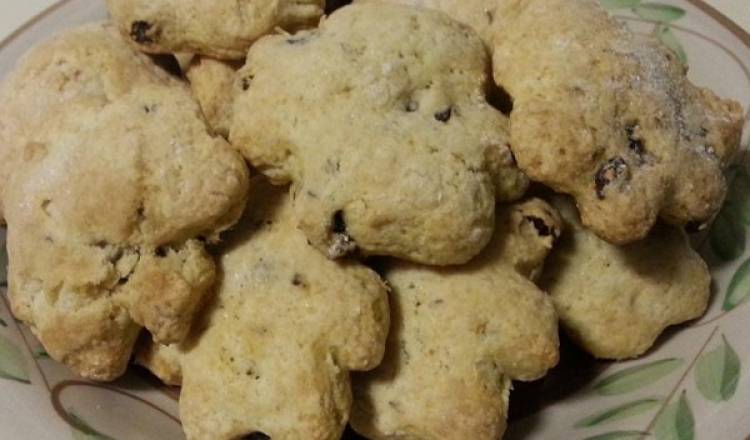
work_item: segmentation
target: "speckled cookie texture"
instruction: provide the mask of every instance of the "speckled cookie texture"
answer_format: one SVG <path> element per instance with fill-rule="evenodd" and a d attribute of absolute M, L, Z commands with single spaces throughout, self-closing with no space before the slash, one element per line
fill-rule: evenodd
<path fill-rule="evenodd" d="M 463 23 L 473 28 L 489 48 L 493 45 L 496 28 L 496 19 L 501 10 L 500 8 L 501 2 L 507 0 L 379 0 L 381 1 L 437 10 L 444 12 L 453 19 Z M 367 0 L 357 0 L 360 1 L 369 1 Z"/>
<path fill-rule="evenodd" d="M 279 27 L 288 31 L 316 25 L 324 11 L 325 0 L 107 0 L 107 6 L 113 20 L 123 35 L 141 50 L 150 53 L 165 53 L 186 52 L 206 55 L 221 59 L 243 59 L 252 43 Z"/>
<path fill-rule="evenodd" d="M 242 66 L 237 63 L 225 61 L 204 57 L 195 57 L 185 71 L 185 75 L 190 83 L 191 89 L 202 110 L 206 120 L 213 132 L 226 138 L 229 134 L 229 129 L 231 122 L 232 107 L 234 98 L 234 84 L 237 70 Z"/>
<path fill-rule="evenodd" d="M 436 11 L 378 2 L 362 2 L 336 10 L 316 31 L 264 38 L 251 48 L 245 67 L 239 73 L 230 140 L 260 170 L 276 183 L 293 182 L 295 211 L 300 227 L 316 247 L 334 258 L 357 250 L 366 255 L 388 255 L 427 264 L 443 265 L 464 263 L 481 251 L 493 234 L 495 201 L 521 197 L 528 181 L 517 169 L 507 142 L 507 119 L 485 101 L 490 62 L 479 38 L 469 28 Z"/>
<path fill-rule="evenodd" d="M 700 317 L 705 311 L 710 294 L 710 273 L 700 256 L 690 247 L 686 235 L 679 228 L 658 225 L 646 239 L 623 247 L 614 246 L 599 238 L 581 225 L 575 209 L 569 199 L 556 199 L 555 204 L 563 214 L 565 221 L 565 230 L 560 243 L 551 254 L 541 284 L 551 295 L 563 328 L 581 347 L 598 358 L 613 359 L 633 358 L 645 354 L 666 327 Z"/>
<path fill-rule="evenodd" d="M 383 364 L 372 372 L 356 374 L 354 380 L 355 401 L 351 423 L 358 432 L 371 439 L 413 439 L 430 440 L 457 439 L 492 440 L 501 438 L 505 429 L 510 379 L 533 380 L 544 375 L 558 360 L 557 320 L 550 298 L 527 278 L 536 275 L 560 231 L 560 218 L 553 208 L 538 199 L 501 209 L 497 232 L 487 249 L 466 267 L 439 269 L 405 263 L 394 262 L 385 275 L 391 287 L 391 328 Z"/>
<path fill-rule="evenodd" d="M 95 24 L 69 31 L 31 51 L 0 88 L 3 105 L 0 110 L 1 200 L 8 227 L 9 273 L 9 296 L 15 316 L 29 324 L 50 355 L 86 378 L 109 380 L 123 373 L 140 328 L 145 325 L 158 341 L 175 342 L 185 338 L 197 305 L 214 280 L 214 263 L 204 249 L 204 241 L 216 240 L 220 232 L 234 223 L 243 210 L 249 174 L 242 158 L 224 141 L 210 136 L 187 87 L 160 70 L 149 58 L 134 51 L 107 25 Z"/>
<path fill-rule="evenodd" d="M 533 179 L 574 197 L 582 215 L 583 223 L 609 242 L 623 244 L 645 237 L 659 217 L 672 224 L 704 223 L 711 220 L 723 202 L 726 190 L 722 169 L 732 157 L 739 143 L 742 124 L 742 109 L 736 102 L 722 99 L 710 91 L 695 86 L 686 79 L 686 69 L 672 52 L 654 38 L 636 35 L 612 17 L 594 0 L 509 0 L 500 3 L 500 21 L 494 36 L 494 77 L 513 96 L 514 108 L 511 117 L 512 146 L 520 167 Z"/>
<path fill-rule="evenodd" d="M 389 321 L 386 287 L 376 273 L 360 264 L 331 261 L 307 244 L 305 236 L 295 227 L 290 198 L 286 190 L 266 183 L 256 183 L 249 203 L 255 207 L 239 229 L 230 235 L 220 258 L 220 280 L 213 303 L 208 306 L 190 339 L 182 346 L 151 349 L 139 359 L 162 377 L 173 382 L 182 376 L 181 417 L 188 439 L 234 439 L 258 432 L 274 439 L 338 439 L 348 419 L 351 403 L 349 370 L 370 370 L 382 360 Z"/>

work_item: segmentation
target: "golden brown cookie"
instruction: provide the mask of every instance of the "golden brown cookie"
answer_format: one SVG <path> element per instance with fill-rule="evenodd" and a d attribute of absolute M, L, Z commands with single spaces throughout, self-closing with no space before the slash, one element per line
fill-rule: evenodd
<path fill-rule="evenodd" d="M 582 226 L 575 209 L 569 199 L 559 198 L 554 202 L 565 218 L 565 230 L 561 242 L 552 253 L 546 266 L 541 284 L 549 293 L 556 307 L 562 326 L 575 342 L 595 357 L 609 359 L 627 359 L 645 354 L 666 327 L 700 317 L 705 311 L 710 294 L 710 274 L 706 265 L 698 254 L 691 248 L 684 232 L 678 228 L 658 225 L 645 240 L 620 247 L 607 243 Z"/>
<path fill-rule="evenodd" d="M 107 6 L 114 22 L 122 34 L 142 51 L 156 53 L 190 52 L 222 59 L 243 59 L 252 43 L 279 27 L 288 31 L 315 25 L 323 13 L 325 0 L 107 0 Z"/>
<path fill-rule="evenodd" d="M 95 24 L 69 31 L 33 49 L 0 88 L 3 104 L 0 117 L 0 154 L 4 160 L 0 180 L 3 211 L 8 224 L 9 296 L 15 316 L 29 324 L 50 355 L 86 378 L 112 380 L 124 371 L 139 329 L 144 325 L 160 342 L 178 342 L 187 335 L 196 306 L 214 281 L 214 263 L 204 249 L 205 241 L 213 241 L 241 215 L 248 185 L 248 172 L 243 160 L 221 138 L 211 138 L 187 87 L 158 68 L 149 58 L 132 50 L 109 25 Z"/>
<path fill-rule="evenodd" d="M 734 155 L 739 143 L 742 126 L 742 110 L 738 103 L 720 98 L 710 91 L 695 86 L 686 78 L 686 69 L 673 52 L 653 37 L 636 35 L 615 19 L 594 0 L 502 0 L 494 40 L 494 74 L 496 82 L 508 91 L 515 103 L 511 117 L 511 143 L 520 167 L 534 180 L 574 197 L 581 212 L 583 223 L 609 242 L 623 244 L 645 237 L 659 217 L 674 225 L 709 222 L 723 203 L 726 190 L 722 169 Z"/>
<path fill-rule="evenodd" d="M 230 140 L 261 171 L 276 183 L 293 182 L 295 212 L 300 226 L 314 246 L 335 259 L 357 250 L 366 255 L 388 255 L 427 264 L 444 265 L 464 263 L 479 253 L 493 235 L 495 201 L 519 198 L 526 189 L 527 179 L 516 168 L 506 140 L 507 119 L 487 103 L 485 92 L 489 84 L 489 60 L 479 38 L 468 28 L 435 11 L 377 2 L 361 2 L 339 9 L 315 31 L 265 38 L 251 48 L 246 65 L 239 73 Z"/>
<path fill-rule="evenodd" d="M 391 288 L 391 328 L 383 364 L 374 371 L 355 375 L 355 404 L 352 415 L 352 427 L 370 439 L 416 439 L 429 440 L 458 439 L 491 440 L 500 438 L 505 429 L 510 379 L 533 380 L 544 375 L 558 360 L 557 319 L 550 299 L 526 277 L 538 271 L 560 231 L 560 220 L 555 210 L 542 201 L 533 200 L 502 209 L 496 234 L 487 249 L 475 260 L 462 268 L 438 269 L 396 262 L 385 272 Z"/>
<path fill-rule="evenodd" d="M 181 417 L 188 439 L 234 439 L 255 433 L 262 433 L 273 439 L 338 439 L 348 419 L 351 403 L 349 370 L 370 370 L 381 361 L 389 322 L 386 288 L 376 273 L 357 263 L 339 263 L 330 260 L 308 245 L 305 236 L 295 228 L 290 197 L 286 190 L 258 181 L 249 202 L 255 207 L 243 221 L 242 226 L 229 237 L 220 257 L 220 279 L 213 302 L 207 307 L 188 341 L 177 347 L 146 347 L 138 360 L 168 382 L 175 383 L 182 375 Z"/>
<path fill-rule="evenodd" d="M 193 94 L 199 103 L 209 126 L 214 132 L 226 138 L 229 134 L 229 127 L 231 123 L 231 115 L 234 96 L 233 88 L 237 70 L 242 66 L 238 63 L 223 61 L 205 57 L 195 57 L 186 69 L 185 74 L 190 83 Z"/>

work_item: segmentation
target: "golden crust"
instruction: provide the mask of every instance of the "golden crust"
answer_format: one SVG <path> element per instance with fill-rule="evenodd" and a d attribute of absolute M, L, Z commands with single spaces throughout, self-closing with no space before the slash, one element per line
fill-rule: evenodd
<path fill-rule="evenodd" d="M 355 402 L 351 423 L 358 432 L 372 439 L 442 439 L 446 438 L 499 439 L 505 429 L 510 379 L 533 380 L 543 376 L 558 360 L 557 319 L 550 299 L 530 281 L 517 271 L 517 267 L 529 272 L 537 272 L 560 229 L 559 219 L 553 208 L 538 199 L 501 209 L 498 228 L 493 241 L 479 257 L 464 267 L 449 269 L 434 269 L 395 261 L 386 272 L 386 278 L 392 287 L 391 310 L 392 325 L 383 364 L 372 372 L 355 375 Z M 532 249 L 545 249 L 530 259 L 522 243 Z"/>
<path fill-rule="evenodd" d="M 244 85 L 235 100 L 230 140 L 256 167 L 276 183 L 293 182 L 298 223 L 315 247 L 335 258 L 357 248 L 365 255 L 388 255 L 426 264 L 443 265 L 464 263 L 479 253 L 493 235 L 495 199 L 514 199 L 522 196 L 528 182 L 515 166 L 506 141 L 507 118 L 486 103 L 489 61 L 480 39 L 466 27 L 437 12 L 377 2 L 362 2 L 339 9 L 315 31 L 288 36 L 269 36 L 253 46 L 236 82 Z"/>
<path fill-rule="evenodd" d="M 107 25 L 95 24 L 72 30 L 32 50 L 0 89 L 4 102 L 0 119 L 0 150 L 4 160 L 0 181 L 3 209 L 8 224 L 9 296 L 15 315 L 30 325 L 52 357 L 67 364 L 80 376 L 109 381 L 123 372 L 140 326 L 148 328 L 160 342 L 178 342 L 186 336 L 197 305 L 214 280 L 214 264 L 198 238 L 217 239 L 220 232 L 234 223 L 244 206 L 249 176 L 243 160 L 222 140 L 209 136 L 197 105 L 192 101 L 188 89 L 155 66 L 149 58 L 135 52 Z"/>
<path fill-rule="evenodd" d="M 611 245 L 584 228 L 569 200 L 560 198 L 554 203 L 564 214 L 566 226 L 562 241 L 551 255 L 543 276 L 542 285 L 550 294 L 559 315 L 562 327 L 583 348 L 598 358 L 613 359 L 628 359 L 642 355 L 650 348 L 665 328 L 700 317 L 706 309 L 710 293 L 711 276 L 706 265 L 698 254 L 691 248 L 683 231 L 674 227 L 658 225 L 646 239 L 623 247 Z"/>

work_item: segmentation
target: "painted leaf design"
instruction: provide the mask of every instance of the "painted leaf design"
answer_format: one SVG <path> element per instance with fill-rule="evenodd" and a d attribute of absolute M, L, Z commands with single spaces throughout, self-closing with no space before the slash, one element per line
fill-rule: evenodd
<path fill-rule="evenodd" d="M 685 391 L 683 391 L 678 401 L 666 407 L 658 419 L 654 429 L 655 438 L 658 440 L 694 440 L 694 418 Z"/>
<path fill-rule="evenodd" d="M 589 427 L 607 424 L 615 421 L 624 419 L 638 415 L 643 413 L 658 406 L 661 401 L 659 398 L 646 398 L 614 407 L 592 415 L 578 421 L 574 426 L 578 428 L 585 427 Z"/>
<path fill-rule="evenodd" d="M 673 51 L 683 65 L 688 66 L 688 56 L 682 45 L 672 31 L 671 28 L 665 25 L 660 25 L 657 30 L 657 36 L 660 41 Z"/>
<path fill-rule="evenodd" d="M 741 256 L 744 252 L 746 244 L 746 233 L 745 229 L 739 222 L 735 212 L 730 206 L 726 206 L 718 215 L 712 226 L 709 236 L 709 240 L 712 250 L 717 257 L 724 261 L 731 261 Z"/>
<path fill-rule="evenodd" d="M 601 5 L 605 8 L 610 10 L 623 9 L 627 9 L 637 7 L 641 2 L 641 0 L 601 0 Z"/>
<path fill-rule="evenodd" d="M 707 400 L 718 402 L 728 400 L 733 397 L 736 391 L 740 376 L 741 366 L 741 362 L 737 354 L 723 334 L 722 341 L 720 345 L 713 350 L 702 355 L 697 363 L 695 372 L 696 384 L 699 391 Z"/>
<path fill-rule="evenodd" d="M 741 265 L 735 273 L 727 289 L 727 291 L 723 305 L 723 310 L 730 311 L 745 302 L 750 296 L 750 260 L 747 260 Z"/>
<path fill-rule="evenodd" d="M 665 377 L 685 363 L 682 359 L 674 358 L 668 358 L 637 366 L 626 368 L 611 375 L 606 377 L 594 385 L 596 392 L 601 395 L 615 395 L 628 393 L 649 385 Z"/>
<path fill-rule="evenodd" d="M 28 384 L 31 383 L 29 375 L 26 361 L 22 352 L 15 343 L 3 336 L 0 336 L 0 377 Z"/>
<path fill-rule="evenodd" d="M 93 428 L 73 411 L 68 411 L 71 427 L 73 431 L 73 436 L 75 440 L 114 440 L 114 439 L 99 432 Z"/>
<path fill-rule="evenodd" d="M 636 440 L 642 438 L 649 434 L 639 431 L 614 431 L 589 437 L 583 440 Z"/>
<path fill-rule="evenodd" d="M 644 19 L 660 22 L 670 22 L 675 21 L 681 18 L 686 14 L 685 10 L 675 6 L 661 3 L 649 2 L 639 4 L 634 10 L 635 14 Z"/>
<path fill-rule="evenodd" d="M 728 209 L 742 222 L 747 225 L 750 225 L 750 176 L 743 165 L 733 165 L 728 169 L 726 178 L 729 183 L 729 188 L 725 205 L 723 209 Z"/>

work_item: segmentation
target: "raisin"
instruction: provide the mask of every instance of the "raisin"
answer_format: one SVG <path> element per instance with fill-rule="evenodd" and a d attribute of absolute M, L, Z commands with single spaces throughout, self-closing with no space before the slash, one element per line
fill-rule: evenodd
<path fill-rule="evenodd" d="M 535 216 L 526 216 L 525 220 L 531 223 L 541 237 L 545 237 L 553 235 L 554 236 L 556 235 L 555 231 L 546 224 L 543 219 Z"/>
<path fill-rule="evenodd" d="M 245 91 L 249 90 L 251 83 L 254 78 L 254 76 L 249 76 L 241 79 L 241 87 L 243 91 Z"/>
<path fill-rule="evenodd" d="M 448 108 L 442 111 L 438 112 L 434 114 L 435 119 L 441 122 L 446 123 L 451 119 L 453 111 L 453 107 L 448 107 Z"/>
<path fill-rule="evenodd" d="M 635 132 L 639 125 L 628 125 L 625 129 L 627 133 L 628 141 L 628 145 L 629 149 L 635 153 L 641 158 L 646 152 L 644 144 L 642 140 L 635 136 Z"/>
<path fill-rule="evenodd" d="M 605 198 L 604 189 L 613 182 L 627 176 L 628 172 L 628 166 L 624 159 L 620 157 L 615 157 L 609 161 L 598 170 L 595 176 L 595 185 L 597 196 L 601 199 Z"/>
<path fill-rule="evenodd" d="M 334 213 L 333 220 L 333 224 L 332 231 L 335 233 L 339 233 L 343 234 L 346 233 L 346 224 L 344 218 L 344 214 L 342 210 L 339 210 Z"/>
<path fill-rule="evenodd" d="M 139 20 L 133 22 L 131 26 L 130 37 L 136 42 L 140 44 L 149 44 L 154 42 L 153 38 L 149 33 L 153 27 L 153 25 L 146 21 Z"/>
<path fill-rule="evenodd" d="M 292 285 L 299 287 L 304 285 L 304 280 L 302 275 L 296 272 L 293 276 L 291 281 Z"/>
<path fill-rule="evenodd" d="M 271 437 L 264 433 L 259 431 L 255 431 L 242 437 L 243 440 L 271 440 Z"/>

